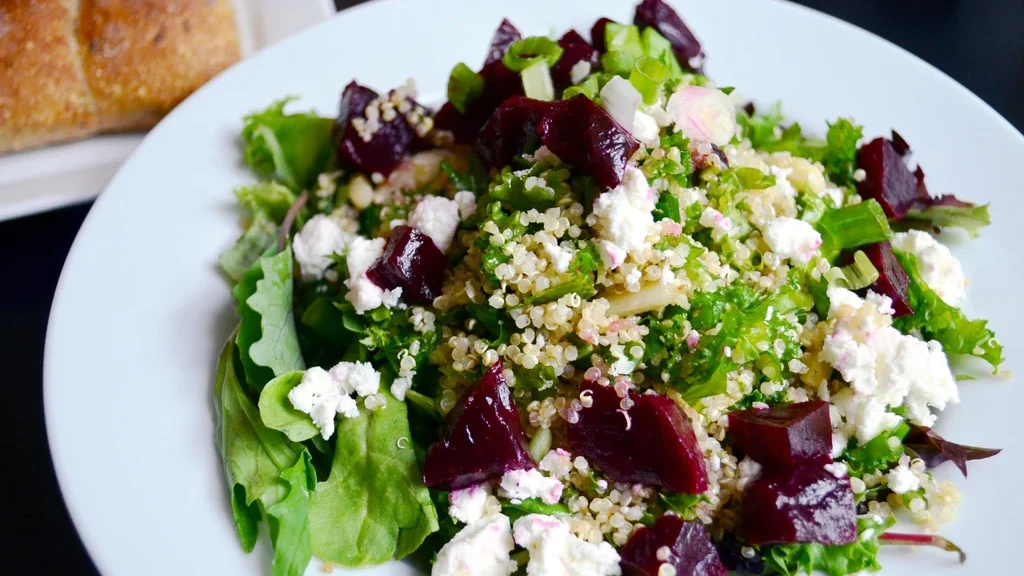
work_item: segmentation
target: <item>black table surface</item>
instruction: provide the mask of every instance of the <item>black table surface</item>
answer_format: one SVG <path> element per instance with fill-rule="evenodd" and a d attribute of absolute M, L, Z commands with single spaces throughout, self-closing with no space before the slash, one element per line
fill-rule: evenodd
<path fill-rule="evenodd" d="M 5 398 L 0 404 L 0 567 L 3 574 L 96 574 L 66 512 L 50 461 L 42 409 L 42 366 L 45 331 L 53 293 L 68 250 L 91 205 L 84 204 L 0 224 L 0 354 Z M 799 0 L 801 4 L 835 15 L 877 34 L 913 52 L 971 89 L 1020 129 L 1024 129 L 1024 0 Z M 849 71 L 864 82 L 871 82 L 872 62 L 864 62 L 864 69 Z M 356 4 L 350 0 L 337 0 L 339 5 Z"/>

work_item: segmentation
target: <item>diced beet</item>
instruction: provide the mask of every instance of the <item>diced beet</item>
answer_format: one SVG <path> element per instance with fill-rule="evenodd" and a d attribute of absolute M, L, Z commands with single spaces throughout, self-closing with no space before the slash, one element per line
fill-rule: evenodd
<path fill-rule="evenodd" d="M 729 412 L 729 432 L 742 452 L 757 462 L 768 467 L 789 467 L 800 464 L 811 463 L 823 464 L 831 461 L 832 431 L 828 401 L 809 401 L 789 405 L 761 409 L 755 408 Z"/>
<path fill-rule="evenodd" d="M 493 62 L 502 60 L 502 59 L 512 44 L 521 39 L 521 34 L 517 28 L 506 19 L 503 19 L 493 36 L 491 41 L 485 61 L 485 66 Z"/>
<path fill-rule="evenodd" d="M 797 543 L 819 543 L 829 545 L 839 545 L 853 542 L 857 539 L 856 510 L 853 495 L 848 477 L 838 478 L 818 463 L 786 469 L 767 471 L 747 486 L 742 500 L 742 528 L 748 544 Z"/>
<path fill-rule="evenodd" d="M 370 174 L 379 173 L 386 176 L 397 167 L 410 148 L 415 138 L 415 133 L 403 114 L 397 114 L 395 118 L 386 122 L 381 119 L 379 127 L 368 142 L 364 141 L 352 123 L 353 120 L 363 115 L 368 103 L 379 96 L 376 92 L 353 81 L 345 89 L 342 95 L 338 117 L 335 126 L 335 133 L 338 140 L 337 155 L 339 160 Z"/>
<path fill-rule="evenodd" d="M 520 418 L 502 374 L 503 365 L 500 360 L 487 370 L 481 380 L 472 386 L 460 399 L 449 414 L 443 438 L 429 447 L 423 464 L 425 484 L 431 488 L 442 490 L 457 490 L 499 477 L 508 471 L 535 467 L 527 448 L 527 441 Z"/>
<path fill-rule="evenodd" d="M 621 550 L 621 565 L 624 576 L 662 576 L 661 566 L 666 563 L 675 569 L 673 573 L 679 576 L 725 576 L 727 572 L 721 561 L 704 525 L 696 521 L 685 522 L 678 515 L 667 514 L 658 519 L 653 528 L 640 527 L 636 530 Z M 669 550 L 668 557 L 659 558 L 658 550 L 664 547 Z"/>
<path fill-rule="evenodd" d="M 480 129 L 499 105 L 511 96 L 523 94 L 522 82 L 519 75 L 509 70 L 501 61 L 497 60 L 484 66 L 480 73 L 485 82 L 483 92 L 469 107 L 464 114 L 460 114 L 450 103 L 446 103 L 435 117 L 434 124 L 438 129 L 452 132 L 457 143 L 473 143 Z"/>
<path fill-rule="evenodd" d="M 879 274 L 879 279 L 869 288 L 874 292 L 891 298 L 895 317 L 910 315 L 914 313 L 909 304 L 908 293 L 909 278 L 902 265 L 894 254 L 890 243 L 887 241 L 866 246 L 860 248 L 868 258 Z"/>
<path fill-rule="evenodd" d="M 910 151 L 909 143 L 898 133 L 894 130 L 891 131 L 892 138 L 891 140 L 895 151 L 902 157 L 905 157 Z"/>
<path fill-rule="evenodd" d="M 528 98 L 524 96 L 512 96 L 497 108 L 477 136 L 475 148 L 483 163 L 489 167 L 500 168 L 511 164 L 514 157 L 522 153 L 528 143 L 537 139 L 536 130 L 539 123 L 550 106 L 548 102 Z"/>
<path fill-rule="evenodd" d="M 633 23 L 642 29 L 649 26 L 654 28 L 669 41 L 680 65 L 688 69 L 700 71 L 701 67 L 700 59 L 704 56 L 701 45 L 676 11 L 662 0 L 642 0 L 636 9 Z"/>
<path fill-rule="evenodd" d="M 385 289 L 402 288 L 401 298 L 404 302 L 428 306 L 441 294 L 444 277 L 448 262 L 443 253 L 430 238 L 417 229 L 409 226 L 397 226 L 392 229 L 382 255 L 367 272 L 367 277 L 375 284 Z"/>
<path fill-rule="evenodd" d="M 865 199 L 870 198 L 877 200 L 888 217 L 898 219 L 902 218 L 914 204 L 918 196 L 917 180 L 891 142 L 884 138 L 877 138 L 859 148 L 856 157 L 856 165 L 865 171 L 865 178 L 857 184 L 858 194 Z"/>
<path fill-rule="evenodd" d="M 613 188 L 619 184 L 625 172 L 627 162 L 639 146 L 639 142 L 626 130 L 617 123 L 602 109 L 582 94 L 552 104 L 539 125 L 537 131 L 543 144 L 561 159 L 579 170 L 592 176 L 603 189 Z"/>
<path fill-rule="evenodd" d="M 600 17 L 594 24 L 591 29 L 591 41 L 595 48 L 603 53 L 606 49 L 605 34 L 607 23 L 615 23 L 615 21 L 605 17 Z"/>
<path fill-rule="evenodd" d="M 613 387 L 585 380 L 581 385 L 581 394 L 589 394 L 594 402 L 578 412 L 579 420 L 568 425 L 568 439 L 574 450 L 583 455 L 613 481 L 661 486 L 671 491 L 694 494 L 706 491 L 708 484 L 704 458 L 689 420 L 678 405 L 669 397 L 659 394 L 640 394 L 631 389 L 626 396 L 633 405 L 627 410 L 622 410 L 620 398 Z"/>
<path fill-rule="evenodd" d="M 563 50 L 562 56 L 551 70 L 551 76 L 557 95 L 573 84 L 571 70 L 580 62 L 588 62 L 592 71 L 597 69 L 599 62 L 599 52 L 579 34 L 574 30 L 570 30 L 559 39 L 558 44 Z"/>

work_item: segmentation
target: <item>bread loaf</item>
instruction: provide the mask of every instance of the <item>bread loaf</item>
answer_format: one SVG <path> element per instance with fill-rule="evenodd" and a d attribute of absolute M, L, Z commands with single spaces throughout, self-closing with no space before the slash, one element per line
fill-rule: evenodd
<path fill-rule="evenodd" d="M 149 128 L 190 93 L 241 56 L 234 12 L 230 0 L 0 0 L 0 154 L 111 131 Z"/>

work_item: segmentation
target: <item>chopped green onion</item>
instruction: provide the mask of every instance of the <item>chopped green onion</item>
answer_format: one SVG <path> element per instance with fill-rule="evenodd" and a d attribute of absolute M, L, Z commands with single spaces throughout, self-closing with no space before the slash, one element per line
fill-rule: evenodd
<path fill-rule="evenodd" d="M 554 100 L 554 88 L 548 65 L 545 61 L 541 60 L 529 66 L 520 73 L 525 95 L 529 98 L 545 101 L 550 101 Z"/>
<path fill-rule="evenodd" d="M 531 36 L 515 42 L 504 56 L 502 61 L 509 70 L 516 72 L 521 72 L 537 62 L 542 61 L 549 67 L 555 65 L 562 56 L 563 50 L 557 43 L 549 38 L 541 36 Z"/>
<path fill-rule="evenodd" d="M 667 80 L 669 72 L 668 68 L 658 60 L 649 56 L 643 56 L 636 59 L 629 78 L 630 83 L 639 91 L 645 103 L 650 104 L 656 103 L 660 95 L 663 83 Z"/>
<path fill-rule="evenodd" d="M 822 236 L 821 254 L 830 261 L 845 250 L 888 240 L 892 234 L 882 207 L 873 198 L 857 204 L 826 212 L 817 223 L 816 228 Z"/>
<path fill-rule="evenodd" d="M 625 52 L 607 52 L 601 56 L 601 62 L 602 70 L 608 73 L 625 77 L 629 76 L 633 68 L 634 63 L 636 59 L 633 55 Z"/>
<path fill-rule="evenodd" d="M 623 52 L 633 56 L 634 59 L 644 55 L 644 49 L 638 27 L 634 25 L 625 25 L 612 22 L 609 22 L 605 29 L 605 38 L 606 52 Z"/>
<path fill-rule="evenodd" d="M 684 74 L 683 68 L 679 63 L 672 49 L 672 44 L 653 27 L 644 28 L 642 35 L 642 41 L 644 53 L 649 56 L 658 60 L 667 67 L 670 79 L 678 78 Z"/>
<path fill-rule="evenodd" d="M 450 74 L 447 89 L 448 100 L 458 112 L 465 113 L 468 108 L 480 95 L 484 88 L 484 78 L 462 62 L 455 66 Z"/>
<path fill-rule="evenodd" d="M 596 103 L 599 101 L 600 90 L 611 76 L 601 72 L 595 72 L 576 85 L 568 87 L 563 93 L 562 99 L 568 99 L 578 94 L 583 94 Z"/>
<path fill-rule="evenodd" d="M 854 262 L 847 266 L 839 268 L 832 268 L 824 274 L 830 285 L 845 288 L 851 290 L 859 290 L 872 285 L 879 279 L 879 273 L 863 251 L 857 251 L 854 255 Z"/>
<path fill-rule="evenodd" d="M 552 435 L 550 429 L 546 428 L 540 428 L 529 441 L 528 450 L 535 462 L 539 462 L 547 453 L 551 449 L 552 439 Z"/>
<path fill-rule="evenodd" d="M 936 228 L 958 227 L 964 229 L 972 238 L 978 236 L 980 229 L 991 224 L 991 220 L 987 204 L 974 206 L 960 206 L 938 205 L 932 206 L 922 209 L 912 209 L 899 221 L 893 222 L 893 226 L 898 229 L 908 229 L 913 228 L 925 230 L 930 230 Z"/>

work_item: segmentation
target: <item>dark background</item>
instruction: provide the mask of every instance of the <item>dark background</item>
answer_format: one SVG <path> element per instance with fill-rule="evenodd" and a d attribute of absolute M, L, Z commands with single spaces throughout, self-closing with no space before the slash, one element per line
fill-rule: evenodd
<path fill-rule="evenodd" d="M 96 574 L 64 508 L 51 463 L 45 433 L 42 404 L 42 366 L 44 338 L 51 299 L 67 252 L 91 205 L 86 204 L 0 224 L 0 366 L 5 396 L 0 408 L 0 574 Z M 972 90 L 1020 129 L 1024 129 L 1024 0 L 799 0 L 801 4 L 826 12 L 878 34 L 928 61 Z M 852 76 L 871 83 L 872 62 L 864 62 L 862 69 L 849 71 Z M 359 1 L 335 0 L 340 7 L 355 5 Z"/>

